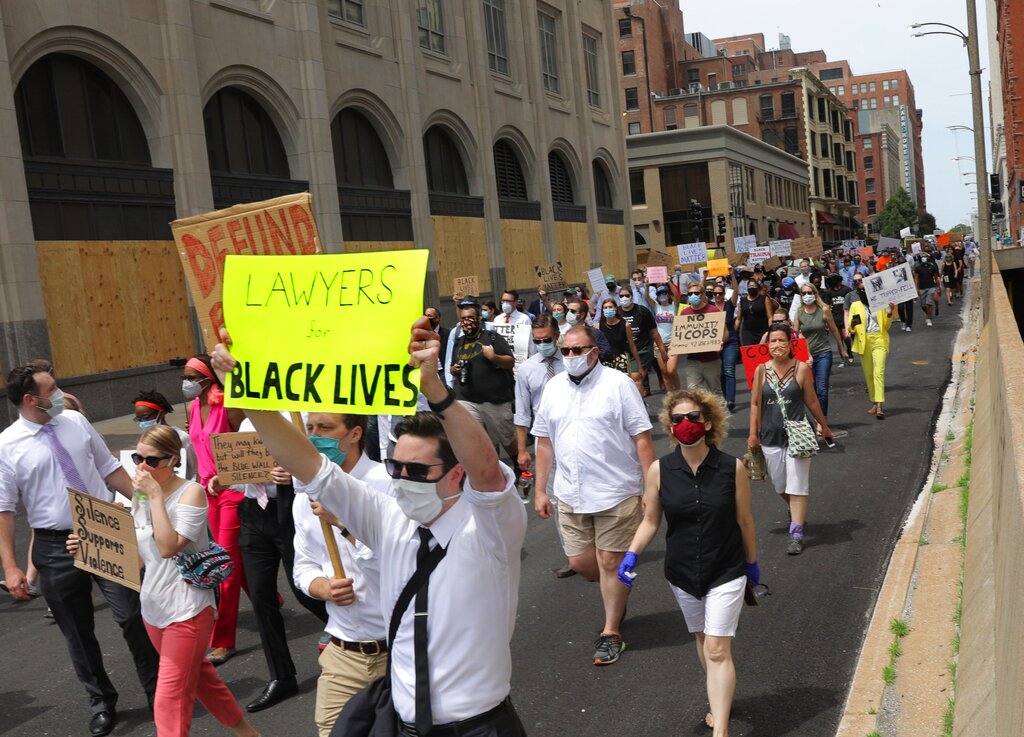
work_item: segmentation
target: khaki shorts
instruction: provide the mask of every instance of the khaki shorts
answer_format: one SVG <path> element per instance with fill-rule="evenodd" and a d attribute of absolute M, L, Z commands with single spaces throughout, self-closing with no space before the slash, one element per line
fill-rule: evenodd
<path fill-rule="evenodd" d="M 592 547 L 609 552 L 626 552 L 643 517 L 641 497 L 633 496 L 604 512 L 575 514 L 570 507 L 562 501 L 558 501 L 558 521 L 562 534 L 564 550 L 567 556 L 580 556 Z"/>
<path fill-rule="evenodd" d="M 463 400 L 459 400 L 462 405 L 484 428 L 489 438 L 497 447 L 506 448 L 515 441 L 515 429 L 511 402 L 499 404 L 489 403 L 474 403 Z"/>

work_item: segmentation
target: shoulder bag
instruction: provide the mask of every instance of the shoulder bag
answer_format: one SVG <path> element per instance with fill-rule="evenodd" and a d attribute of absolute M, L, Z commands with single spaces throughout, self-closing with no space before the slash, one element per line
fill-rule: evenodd
<path fill-rule="evenodd" d="M 796 421 L 790 419 L 786 407 L 786 403 L 782 395 L 779 383 L 773 379 L 768 379 L 776 393 L 785 431 L 787 436 L 787 453 L 790 457 L 801 458 L 808 458 L 813 456 L 818 452 L 819 446 L 814 432 L 806 418 Z"/>

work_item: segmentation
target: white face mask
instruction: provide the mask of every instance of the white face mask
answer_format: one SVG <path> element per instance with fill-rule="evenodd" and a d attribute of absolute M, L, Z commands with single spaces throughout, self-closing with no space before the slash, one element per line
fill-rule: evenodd
<path fill-rule="evenodd" d="M 577 324 L 579 318 L 578 317 L 577 313 L 569 311 L 571 312 L 566 313 L 566 321 L 569 325 L 573 325 Z"/>
<path fill-rule="evenodd" d="M 182 382 L 182 390 L 183 396 L 186 401 L 190 401 L 198 397 L 202 392 L 203 386 L 201 382 L 185 379 Z"/>
<path fill-rule="evenodd" d="M 621 307 L 627 308 L 631 306 L 633 301 L 631 296 L 620 296 L 618 301 Z"/>
<path fill-rule="evenodd" d="M 513 311 L 514 307 L 513 303 L 509 302 L 502 302 L 501 305 L 502 312 L 505 314 L 509 314 Z"/>
<path fill-rule="evenodd" d="M 433 521 L 441 513 L 444 502 L 438 494 L 438 482 L 418 482 L 403 478 L 393 479 L 393 485 L 396 495 L 396 500 L 402 512 L 411 520 L 421 524 L 426 524 Z M 455 499 L 461 496 L 460 492 L 447 499 Z"/>
<path fill-rule="evenodd" d="M 44 410 L 51 418 L 55 418 L 63 412 L 64 408 L 64 393 L 59 389 L 55 389 L 55 391 L 47 398 L 52 405 Z"/>
<path fill-rule="evenodd" d="M 802 302 L 806 305 L 811 305 L 816 301 L 814 294 L 803 294 L 801 297 Z"/>
<path fill-rule="evenodd" d="M 589 368 L 589 353 L 578 356 L 572 356 L 564 357 L 563 361 L 566 370 L 571 376 L 578 377 L 586 373 Z"/>

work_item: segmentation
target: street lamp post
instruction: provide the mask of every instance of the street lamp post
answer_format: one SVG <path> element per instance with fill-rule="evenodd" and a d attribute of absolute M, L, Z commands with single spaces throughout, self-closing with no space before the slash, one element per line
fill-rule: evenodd
<path fill-rule="evenodd" d="M 971 84 L 975 171 L 978 195 L 978 239 L 980 244 L 983 320 L 987 319 L 992 270 L 992 257 L 991 218 L 987 186 L 986 146 L 984 132 L 984 119 L 982 103 L 981 76 L 976 0 L 966 0 L 967 20 L 967 34 L 948 24 L 933 22 L 913 24 L 910 28 L 941 27 L 949 30 L 931 30 L 915 33 L 915 38 L 930 35 L 950 35 L 960 38 L 967 49 Z"/>

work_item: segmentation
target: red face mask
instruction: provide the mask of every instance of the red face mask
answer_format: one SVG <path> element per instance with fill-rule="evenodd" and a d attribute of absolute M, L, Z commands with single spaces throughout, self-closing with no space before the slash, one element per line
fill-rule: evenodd
<path fill-rule="evenodd" d="M 672 427 L 672 431 L 675 438 L 684 446 L 692 446 L 701 440 L 707 431 L 703 422 L 694 422 L 685 417 L 682 421 Z"/>

